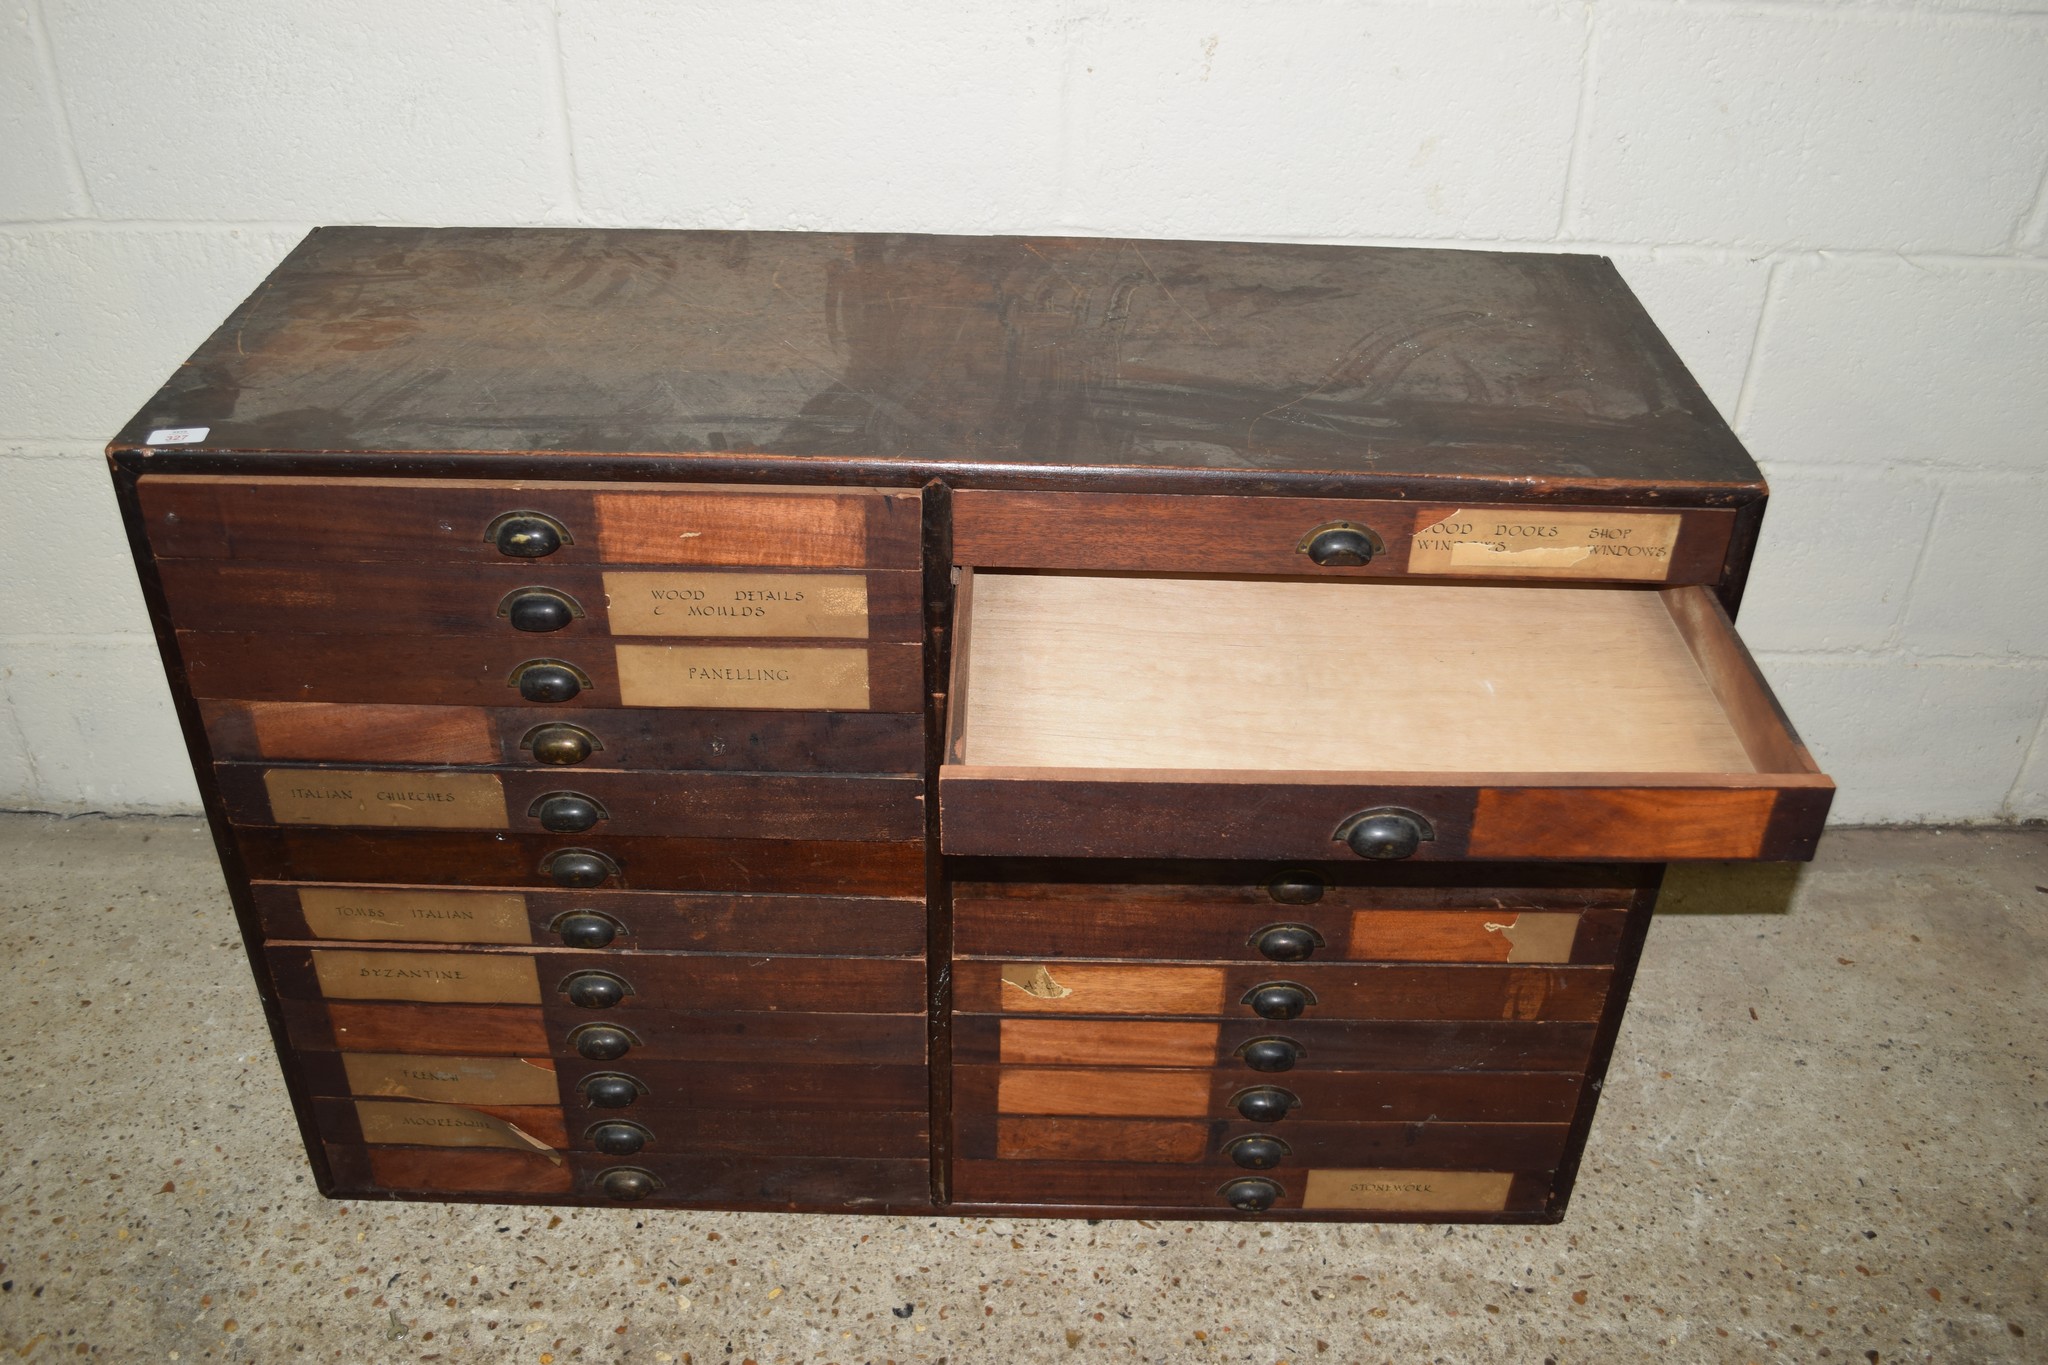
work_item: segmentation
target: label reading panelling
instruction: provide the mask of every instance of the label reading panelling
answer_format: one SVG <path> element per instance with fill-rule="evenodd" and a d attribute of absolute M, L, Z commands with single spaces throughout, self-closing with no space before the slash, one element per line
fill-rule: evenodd
<path fill-rule="evenodd" d="M 761 709 L 867 710 L 869 706 L 868 652 L 861 648 L 708 647 L 652 645 L 617 645 L 616 650 L 621 705 L 632 707 L 685 707 Z"/>
<path fill-rule="evenodd" d="M 1427 513 L 1412 542 L 1407 568 L 1413 574 L 1463 574 L 1661 581 L 1667 578 L 1682 519 L 1678 514 L 1550 510 L 1530 507 L 1460 509 L 1441 516 Z"/>
<path fill-rule="evenodd" d="M 610 629 L 613 635 L 818 638 L 864 639 L 868 635 L 867 579 L 858 575 L 608 572 L 603 575 Z"/>
<path fill-rule="evenodd" d="M 263 774 L 272 816 L 279 824 L 435 828 L 505 829 L 508 823 L 501 778 L 491 773 L 274 768 Z"/>
<path fill-rule="evenodd" d="M 559 1164 L 562 1159 L 548 1144 L 511 1123 L 488 1114 L 459 1106 L 402 1101 L 360 1100 L 353 1106 L 364 1143 L 465 1148 L 504 1148 L 523 1151 L 538 1150 Z"/>
<path fill-rule="evenodd" d="M 320 887 L 302 887 L 297 892 L 302 914 L 312 935 L 331 939 L 493 944 L 523 944 L 531 941 L 525 897 L 515 893 L 444 892 Z"/>
<path fill-rule="evenodd" d="M 539 1004 L 541 999 L 536 962 L 530 955 L 515 954 L 420 953 L 314 949 L 310 954 L 323 997 L 334 999 L 361 999 L 456 1003 Z"/>
<path fill-rule="evenodd" d="M 1505 1210 L 1514 1175 L 1510 1172 L 1349 1169 L 1309 1170 L 1302 1208 L 1435 1212 L 1488 1212 Z"/>
<path fill-rule="evenodd" d="M 460 1104 L 513 1105 L 556 1105 L 561 1101 L 552 1061 L 515 1058 L 418 1056 L 396 1054 L 342 1053 L 350 1093 L 357 1096 L 400 1097 Z"/>

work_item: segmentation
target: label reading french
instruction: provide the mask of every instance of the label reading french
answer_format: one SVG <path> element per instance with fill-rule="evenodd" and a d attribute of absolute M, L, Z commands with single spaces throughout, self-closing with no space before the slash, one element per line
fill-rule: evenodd
<path fill-rule="evenodd" d="M 857 574 L 811 574 L 606 572 L 604 578 L 609 625 L 613 635 L 864 639 L 868 634 L 867 579 Z"/>
<path fill-rule="evenodd" d="M 1426 513 L 1411 542 L 1408 571 L 1417 574 L 1458 574 L 1661 581 L 1667 578 L 1682 519 L 1678 514 L 1563 510 L 1521 507 L 1460 509 L 1441 515 Z"/>

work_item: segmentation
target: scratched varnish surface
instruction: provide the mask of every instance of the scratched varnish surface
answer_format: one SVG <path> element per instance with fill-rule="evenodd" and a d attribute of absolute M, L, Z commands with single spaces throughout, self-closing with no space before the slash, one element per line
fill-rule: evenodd
<path fill-rule="evenodd" d="M 1761 488 L 1759 473 L 1605 259 L 1588 256 L 1122 240 L 641 231 L 332 228 L 315 231 L 122 432 L 120 443 L 141 444 L 152 427 L 210 427 L 200 449 L 295 452 L 713 453 L 914 463 L 939 470 L 985 465 L 1131 467 L 1595 481 L 1616 479 Z"/>
<path fill-rule="evenodd" d="M 1106 577 L 983 572 L 974 579 L 962 763 L 973 766 L 1506 773 L 1754 771 L 1741 743 L 1655 590 Z"/>

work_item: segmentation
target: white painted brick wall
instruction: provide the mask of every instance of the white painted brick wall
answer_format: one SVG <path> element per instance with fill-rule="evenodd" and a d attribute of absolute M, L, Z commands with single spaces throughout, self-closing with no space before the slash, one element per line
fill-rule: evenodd
<path fill-rule="evenodd" d="M 1612 255 L 1778 489 L 1742 625 L 1803 731 L 1843 787 L 1837 816 L 1857 820 L 2048 818 L 2048 100 L 2048 0 L 1556 4 L 1495 0 L 1072 0 L 696 3 L 679 0 L 187 0 L 0 0 L 0 562 L 13 608 L 0 623 L 0 805 L 93 809 L 189 806 L 193 792 L 105 487 L 96 447 L 309 225 L 331 221 L 1122 233 L 1583 250 Z"/>

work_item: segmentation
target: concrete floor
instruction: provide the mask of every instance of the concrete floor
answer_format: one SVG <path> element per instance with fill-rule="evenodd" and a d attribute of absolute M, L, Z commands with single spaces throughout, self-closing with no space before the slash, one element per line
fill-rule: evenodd
<path fill-rule="evenodd" d="M 1558 1228 L 1387 1227 L 802 1217 L 325 1202 L 311 1188 L 204 829 L 191 820 L 0 817 L 0 865 L 6 868 L 0 1132 L 0 1345 L 12 1359 L 657 1362 L 1147 1360 L 1284 1361 L 2040 1361 L 2048 1358 L 2043 1055 L 2048 1035 L 2048 832 L 1838 831 L 1812 868 L 1702 868 L 1676 873 L 1646 955 L 1570 1217 Z"/>

